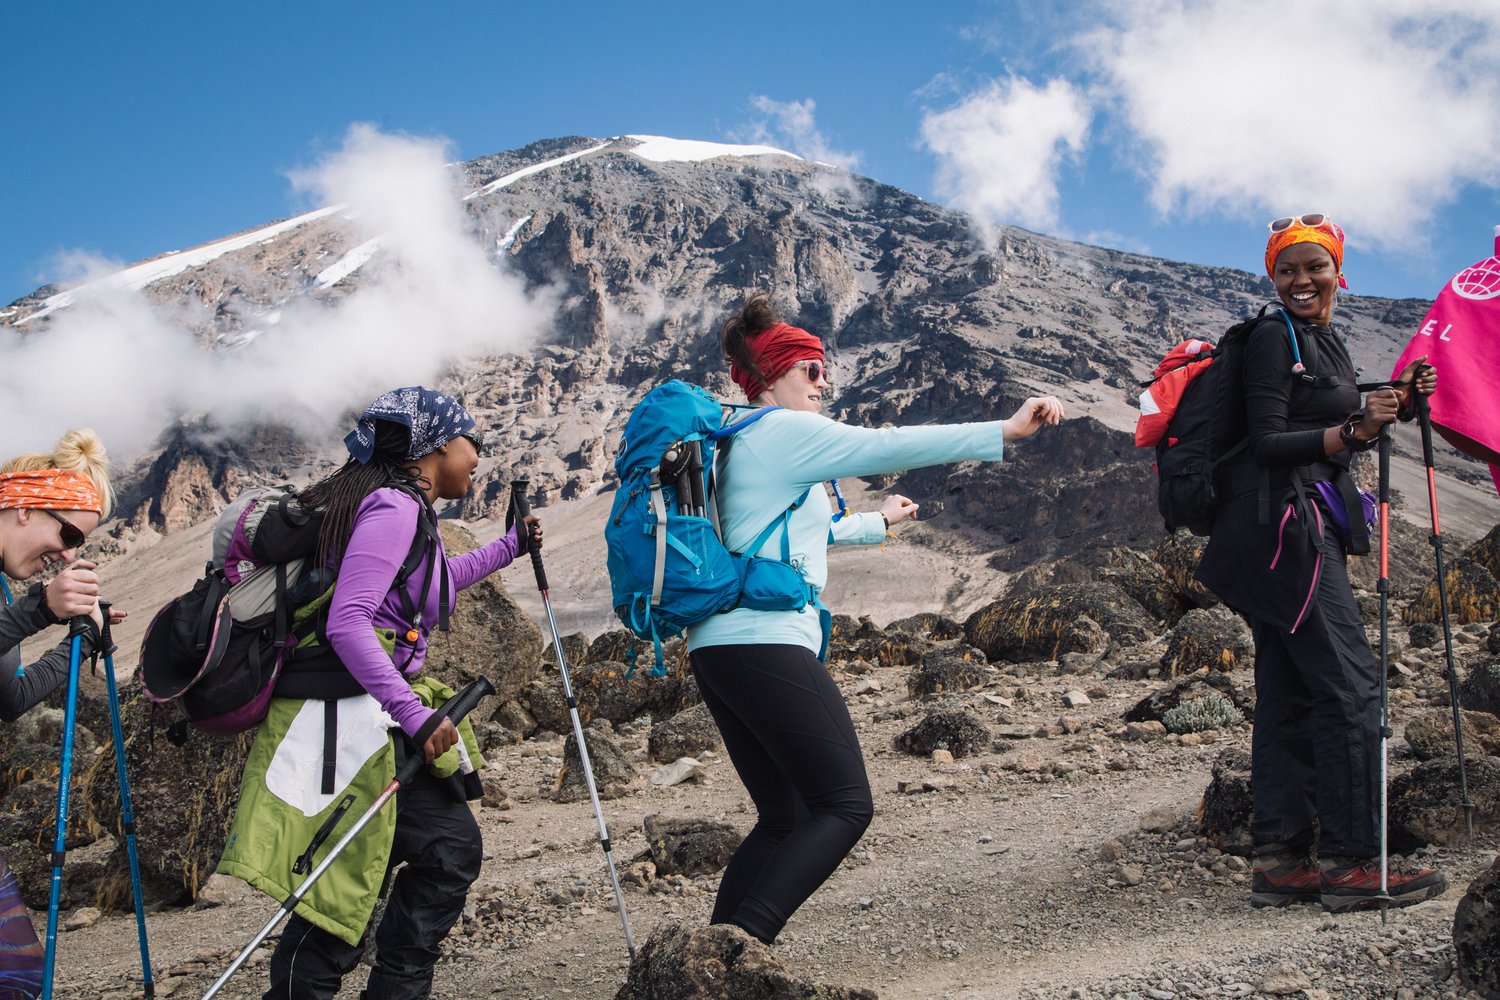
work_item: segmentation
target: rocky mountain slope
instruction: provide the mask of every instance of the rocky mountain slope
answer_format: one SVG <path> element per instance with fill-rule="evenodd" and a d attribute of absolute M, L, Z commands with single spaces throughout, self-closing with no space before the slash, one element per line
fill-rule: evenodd
<path fill-rule="evenodd" d="M 579 602 L 598 604 L 597 532 L 564 510 L 580 505 L 595 513 L 613 482 L 612 449 L 630 407 L 649 386 L 669 377 L 686 377 L 734 398 L 716 350 L 716 324 L 747 288 L 767 288 L 793 321 L 824 336 L 837 371 L 830 416 L 867 425 L 987 419 L 1005 415 L 1029 392 L 1057 392 L 1075 417 L 1059 431 L 1020 444 L 1005 465 L 921 470 L 870 486 L 900 490 L 923 504 L 924 519 L 907 540 L 936 559 L 916 559 L 947 612 L 968 611 L 1010 573 L 1036 562 L 1159 540 L 1150 463 L 1130 442 L 1138 383 L 1168 346 L 1190 335 L 1211 336 L 1269 299 L 1271 286 L 1259 275 L 1143 257 L 1006 229 L 992 247 L 980 243 L 964 217 L 887 185 L 759 147 L 720 147 L 644 137 L 552 139 L 462 164 L 464 224 L 501 271 L 516 274 L 555 307 L 551 335 L 531 349 L 455 358 L 444 387 L 462 396 L 492 441 L 472 495 L 455 513 L 471 521 L 498 517 L 512 477 L 529 477 L 534 504 L 573 524 L 592 572 L 568 579 Z M 383 243 L 335 206 L 129 269 L 95 286 L 130 286 L 190 330 L 206 351 L 231 352 L 273 327 L 284 311 L 311 303 L 333 310 L 358 299 L 378 276 Z M 327 467 L 340 450 L 277 427 L 221 426 L 210 410 L 168 427 L 126 480 L 122 545 L 143 533 L 169 535 L 208 517 L 247 479 L 299 480 Z M 1344 296 L 1339 313 L 1357 362 L 1369 373 L 1388 371 L 1427 303 Z M 1488 527 L 1485 494 L 1481 469 L 1449 453 L 1444 470 L 1457 477 L 1447 523 L 1472 538 Z M 42 290 L 0 313 L 0 321 L 36 337 L 98 287 Z M 1421 501 L 1411 459 L 1415 435 L 1404 435 L 1396 482 Z M 400 359 L 391 360 L 389 382 L 402 382 Z M 497 345 L 507 318 L 496 316 Z"/>

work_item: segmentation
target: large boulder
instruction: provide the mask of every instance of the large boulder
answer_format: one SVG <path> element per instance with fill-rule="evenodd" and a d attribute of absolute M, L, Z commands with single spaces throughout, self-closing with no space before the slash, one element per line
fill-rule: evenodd
<path fill-rule="evenodd" d="M 711 997 L 738 1000 L 877 1000 L 878 994 L 871 990 L 819 983 L 795 973 L 774 950 L 729 923 L 695 927 L 678 923 L 665 923 L 655 929 L 632 961 L 625 981 L 613 1000 L 707 1000 Z"/>
<path fill-rule="evenodd" d="M 927 654 L 908 676 L 907 687 L 909 697 L 916 699 L 927 699 L 960 692 L 983 686 L 989 679 L 993 670 L 979 651 L 958 645 L 939 648 Z"/>
<path fill-rule="evenodd" d="M 1407 722 L 1403 735 L 1417 760 L 1425 761 L 1453 755 L 1457 752 L 1451 709 L 1435 709 L 1424 711 Z M 1500 719 L 1488 713 L 1463 710 L 1460 713 L 1462 737 L 1466 756 L 1500 756 Z"/>
<path fill-rule="evenodd" d="M 580 717 L 585 725 L 599 718 L 621 724 L 642 715 L 649 715 L 654 719 L 666 718 L 683 708 L 684 676 L 671 674 L 661 677 L 652 677 L 643 662 L 632 672 L 625 663 L 616 661 L 592 661 L 570 669 L 570 677 Z M 555 671 L 549 671 L 531 682 L 522 699 L 539 727 L 560 733 L 570 732 L 571 725 L 562 680 Z M 691 688 L 696 697 L 696 684 Z"/>
<path fill-rule="evenodd" d="M 991 661 L 1025 662 L 1056 659 L 1067 652 L 1101 653 L 1109 641 L 1126 647 L 1145 642 L 1155 635 L 1158 626 L 1134 599 L 1112 585 L 1093 583 L 1041 587 L 1028 593 L 1005 597 L 974 612 L 965 623 L 966 642 L 982 650 Z"/>
<path fill-rule="evenodd" d="M 992 746 L 993 739 L 988 727 L 974 714 L 965 710 L 940 710 L 929 712 L 917 725 L 897 736 L 894 741 L 895 748 L 917 756 L 928 756 L 936 749 L 947 749 L 956 758 L 984 752 Z"/>
<path fill-rule="evenodd" d="M 705 751 L 719 749 L 724 742 L 715 722 L 706 705 L 701 702 L 653 725 L 648 738 L 648 750 L 650 759 L 657 762 L 671 762 L 685 756 L 696 756 Z"/>
<path fill-rule="evenodd" d="M 1106 554 L 1107 565 L 1098 571 L 1100 581 L 1113 584 L 1136 600 L 1145 610 L 1158 619 L 1175 624 L 1188 608 L 1193 606 L 1183 600 L 1176 585 L 1159 562 L 1131 549 L 1116 547 Z"/>
<path fill-rule="evenodd" d="M 1456 907 L 1452 935 L 1456 966 L 1461 984 L 1488 1000 L 1500 1000 L 1500 858 L 1488 870 L 1473 881 Z"/>
<path fill-rule="evenodd" d="M 1208 608 L 1221 603 L 1217 597 L 1193 578 L 1207 543 L 1207 539 L 1192 534 L 1185 530 L 1179 530 L 1162 541 L 1153 553 L 1153 558 L 1163 569 L 1178 600 L 1188 607 Z"/>
<path fill-rule="evenodd" d="M 652 860 L 658 874 L 694 876 L 711 874 L 724 868 L 744 838 L 734 827 L 725 823 L 689 817 L 668 817 L 655 814 L 644 817 L 643 826 Z"/>
<path fill-rule="evenodd" d="M 1460 687 L 1460 703 L 1463 708 L 1473 711 L 1483 712 L 1500 717 L 1500 663 L 1491 662 L 1478 665 L 1472 668 Z M 1500 629 L 1496 629 L 1491 635 L 1500 634 Z"/>
<path fill-rule="evenodd" d="M 856 619 L 846 615 L 835 615 L 831 624 L 827 662 L 831 664 L 862 660 L 880 666 L 902 666 L 914 664 L 934 645 L 927 632 L 919 629 L 882 629 L 867 617 Z"/>
<path fill-rule="evenodd" d="M 602 799 L 617 798 L 629 793 L 638 773 L 616 738 L 609 722 L 601 719 L 586 728 L 585 735 L 590 767 L 597 794 Z M 554 789 L 553 798 L 559 802 L 589 801 L 588 786 L 575 734 L 570 732 L 564 744 L 563 764 Z"/>
<path fill-rule="evenodd" d="M 1204 668 L 1152 693 L 1127 710 L 1123 717 L 1124 722 L 1165 722 L 1166 713 L 1183 705 L 1211 694 L 1222 696 L 1237 709 L 1246 721 L 1253 719 L 1255 701 L 1253 687 L 1239 674 L 1229 674 Z"/>
<path fill-rule="evenodd" d="M 1449 756 L 1421 763 L 1411 771 L 1394 778 L 1389 791 L 1390 841 L 1393 852 L 1404 853 L 1429 844 L 1450 845 L 1467 840 L 1466 823 L 1461 801 L 1457 757 Z M 1476 835 L 1500 827 L 1500 758 L 1469 756 L 1466 762 L 1467 788 L 1473 806 L 1473 828 Z"/>
<path fill-rule="evenodd" d="M 1160 661 L 1160 666 L 1167 676 L 1182 676 L 1192 674 L 1201 669 L 1230 671 L 1253 659 L 1254 645 L 1250 632 L 1240 617 L 1221 606 L 1209 609 L 1196 609 L 1186 612 L 1169 632 L 1166 649 Z"/>
<path fill-rule="evenodd" d="M 192 730 L 180 745 L 168 739 L 163 730 L 152 725 L 156 714 L 133 680 L 123 686 L 122 718 L 125 735 L 127 771 L 137 823 L 138 850 L 146 899 L 172 904 L 193 902 L 201 886 L 215 870 L 226 841 L 238 799 L 240 779 L 253 738 L 253 731 L 230 737 L 209 737 Z M 101 886 L 101 901 L 129 907 L 130 889 L 112 741 L 106 743 L 85 776 L 82 799 L 89 822 L 112 833 L 118 841 L 112 880 Z"/>
<path fill-rule="evenodd" d="M 1481 563 L 1467 558 L 1460 558 L 1446 565 L 1444 574 L 1450 624 L 1455 625 L 1493 621 L 1500 617 L 1500 583 L 1492 572 Z M 1435 577 L 1404 612 L 1403 620 L 1408 625 L 1421 622 L 1437 622 L 1441 620 L 1437 583 Z"/>
<path fill-rule="evenodd" d="M 492 574 L 462 591 L 447 633 L 435 629 L 429 638 L 424 668 L 456 687 L 482 675 L 491 679 L 501 703 L 519 696 L 538 675 L 542 642 L 541 632 L 531 618 L 513 602 L 497 574 Z M 477 548 L 475 537 L 461 524 L 445 519 L 439 523 L 445 550 L 451 557 Z"/>
<path fill-rule="evenodd" d="M 938 642 L 960 638 L 964 635 L 962 624 L 952 619 L 934 612 L 920 612 L 920 613 L 890 622 L 886 628 L 887 632 L 906 632 Z"/>
<path fill-rule="evenodd" d="M 1218 850 L 1244 856 L 1251 852 L 1253 841 L 1250 830 L 1252 811 L 1250 757 L 1247 751 L 1236 748 L 1222 752 L 1212 767 L 1212 778 L 1204 794 L 1198 813 L 1198 832 L 1208 838 Z"/>

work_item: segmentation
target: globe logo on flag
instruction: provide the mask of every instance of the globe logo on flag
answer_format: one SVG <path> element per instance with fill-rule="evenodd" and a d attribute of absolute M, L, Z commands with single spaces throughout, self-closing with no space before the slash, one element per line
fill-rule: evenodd
<path fill-rule="evenodd" d="M 1500 296 L 1500 257 L 1491 257 L 1460 272 L 1451 280 L 1451 286 L 1455 293 L 1463 297 L 1474 300 L 1486 300 Z"/>

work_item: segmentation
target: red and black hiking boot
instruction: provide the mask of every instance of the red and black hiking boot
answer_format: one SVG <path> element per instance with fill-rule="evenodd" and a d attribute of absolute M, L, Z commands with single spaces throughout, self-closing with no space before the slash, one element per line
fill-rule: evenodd
<path fill-rule="evenodd" d="M 1336 858 L 1323 861 L 1321 869 L 1321 900 L 1325 911 L 1338 912 L 1380 907 L 1381 874 L 1379 858 Z M 1389 901 L 1385 905 L 1393 907 L 1409 906 L 1440 895 L 1449 886 L 1446 877 L 1437 870 L 1393 863 L 1388 865 L 1387 880 Z"/>
<path fill-rule="evenodd" d="M 1319 865 L 1307 853 L 1284 849 L 1268 849 L 1263 847 L 1256 850 L 1253 864 L 1251 904 L 1255 907 L 1284 907 L 1296 902 L 1319 902 L 1321 885 Z"/>

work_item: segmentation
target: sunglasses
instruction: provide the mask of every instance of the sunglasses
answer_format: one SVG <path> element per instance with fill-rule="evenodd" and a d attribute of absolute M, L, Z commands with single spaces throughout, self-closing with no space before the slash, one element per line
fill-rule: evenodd
<path fill-rule="evenodd" d="M 821 379 L 826 379 L 828 384 L 832 385 L 831 369 L 826 363 L 813 360 L 794 362 L 791 367 L 803 369 L 810 383 L 815 384 Z"/>
<path fill-rule="evenodd" d="M 1325 229 L 1343 240 L 1343 230 L 1324 213 L 1310 213 L 1304 215 L 1278 218 L 1268 223 L 1268 229 L 1270 233 L 1274 234 L 1283 232 L 1295 226 L 1311 229 Z"/>
<path fill-rule="evenodd" d="M 44 508 L 42 511 L 57 521 L 60 526 L 60 536 L 64 549 L 75 549 L 81 547 L 86 539 L 86 533 L 64 517 L 53 510 Z"/>

